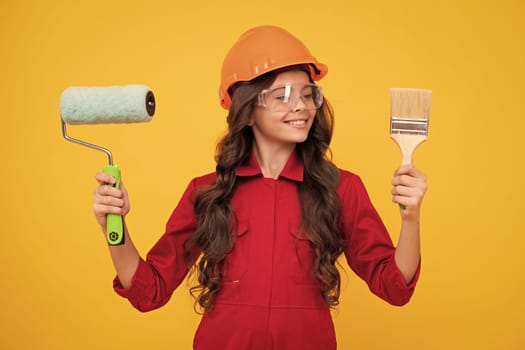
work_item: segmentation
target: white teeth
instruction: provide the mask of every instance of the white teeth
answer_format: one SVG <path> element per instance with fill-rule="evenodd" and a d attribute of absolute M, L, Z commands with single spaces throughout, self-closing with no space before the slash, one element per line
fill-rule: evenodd
<path fill-rule="evenodd" d="M 305 120 L 293 120 L 288 122 L 286 122 L 290 125 L 295 126 L 299 126 L 307 124 Z"/>

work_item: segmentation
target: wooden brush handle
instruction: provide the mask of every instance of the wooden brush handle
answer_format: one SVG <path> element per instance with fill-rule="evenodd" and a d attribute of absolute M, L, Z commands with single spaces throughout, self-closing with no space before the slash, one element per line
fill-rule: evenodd
<path fill-rule="evenodd" d="M 392 139 L 397 143 L 401 151 L 402 155 L 402 165 L 412 164 L 412 160 L 413 154 L 418 145 L 425 141 L 428 137 L 425 135 L 421 135 L 399 134 L 391 134 Z M 399 204 L 399 206 L 402 210 L 406 209 L 405 205 Z"/>
<path fill-rule="evenodd" d="M 427 135 L 419 135 L 397 134 L 392 134 L 391 136 L 393 140 L 397 143 L 401 151 L 402 155 L 402 165 L 408 164 L 412 164 L 412 158 L 414 151 L 417 147 L 420 144 L 427 139 Z"/>

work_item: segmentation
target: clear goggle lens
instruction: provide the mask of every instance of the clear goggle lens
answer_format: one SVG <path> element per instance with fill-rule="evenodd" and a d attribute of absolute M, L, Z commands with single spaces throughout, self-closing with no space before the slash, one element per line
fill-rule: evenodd
<path fill-rule="evenodd" d="M 308 110 L 314 110 L 320 108 L 323 102 L 322 88 L 314 84 L 285 84 L 285 85 L 263 90 L 258 96 L 259 105 L 267 108 L 275 112 L 288 112 L 296 108 L 296 107 Z M 303 106 L 298 107 L 300 100 Z"/>

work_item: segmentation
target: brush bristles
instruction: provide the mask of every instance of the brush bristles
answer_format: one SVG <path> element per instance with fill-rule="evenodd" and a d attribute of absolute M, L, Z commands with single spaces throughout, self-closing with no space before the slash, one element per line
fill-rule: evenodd
<path fill-rule="evenodd" d="M 407 88 L 390 88 L 391 98 L 391 118 L 428 119 L 430 112 L 432 91 L 430 90 Z"/>

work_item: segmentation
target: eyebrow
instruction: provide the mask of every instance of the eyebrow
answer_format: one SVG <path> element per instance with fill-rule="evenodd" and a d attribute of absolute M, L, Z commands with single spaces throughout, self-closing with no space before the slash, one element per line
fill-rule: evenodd
<path fill-rule="evenodd" d="M 307 82 L 309 83 L 285 83 L 273 86 L 271 86 L 267 89 L 272 90 L 270 89 L 284 88 L 288 86 L 297 86 L 302 85 L 303 87 L 306 86 L 314 86 L 316 85 L 311 83 Z"/>

